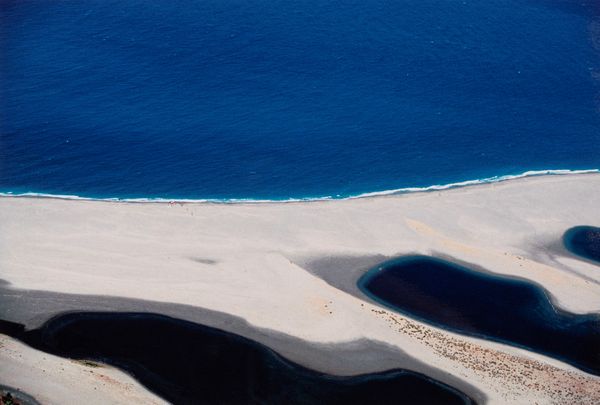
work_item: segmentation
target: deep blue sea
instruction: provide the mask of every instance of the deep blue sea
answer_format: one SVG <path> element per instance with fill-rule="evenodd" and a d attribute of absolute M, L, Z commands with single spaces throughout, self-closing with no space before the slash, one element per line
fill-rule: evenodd
<path fill-rule="evenodd" d="M 30 192 L 105 198 L 277 199 L 343 196 L 401 188 L 420 187 L 522 173 L 531 170 L 600 168 L 600 3 L 593 0 L 375 0 L 321 1 L 235 0 L 157 1 L 142 0 L 0 1 L 0 191 L 18 193 Z"/>

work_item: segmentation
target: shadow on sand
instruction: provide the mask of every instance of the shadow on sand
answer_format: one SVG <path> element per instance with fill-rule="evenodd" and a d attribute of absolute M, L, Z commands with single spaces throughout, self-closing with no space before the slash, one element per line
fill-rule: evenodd
<path fill-rule="evenodd" d="M 265 346 L 242 337 L 213 328 L 156 314 L 140 313 L 71 313 L 55 317 L 36 330 L 26 331 L 22 325 L 0 320 L 0 332 L 13 336 L 38 349 L 65 357 L 95 359 L 123 369 L 135 376 L 141 383 L 167 400 L 177 404 L 194 403 L 271 403 L 304 404 L 402 403 L 455 404 L 474 403 L 471 399 L 454 389 L 420 374 L 402 370 L 397 370 L 351 377 L 339 377 L 318 373 L 286 360 Z"/>

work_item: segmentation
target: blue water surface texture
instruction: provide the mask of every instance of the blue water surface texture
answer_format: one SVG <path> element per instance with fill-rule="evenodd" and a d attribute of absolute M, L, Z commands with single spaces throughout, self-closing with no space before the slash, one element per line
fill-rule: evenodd
<path fill-rule="evenodd" d="M 0 192 L 66 194 L 100 198 L 278 199 L 349 196 L 392 189 L 425 186 L 551 169 L 592 169 L 600 167 L 600 42 L 600 5 L 595 1 L 559 0 L 400 0 L 298 1 L 258 0 L 152 1 L 142 0 L 36 1 L 0 1 Z"/>

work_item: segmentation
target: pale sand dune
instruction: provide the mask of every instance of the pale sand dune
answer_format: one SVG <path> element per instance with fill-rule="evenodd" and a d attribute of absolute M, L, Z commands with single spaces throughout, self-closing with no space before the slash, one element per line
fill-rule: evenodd
<path fill-rule="evenodd" d="M 88 405 L 124 404 L 165 404 L 164 400 L 149 392 L 129 375 L 119 370 L 104 365 L 94 366 L 90 363 L 81 362 L 62 358 L 39 352 L 4 335 L 0 335 L 0 381 L 4 384 L 14 387 L 29 394 L 42 404 L 75 405 L 84 403 Z"/>
<path fill-rule="evenodd" d="M 328 257 L 386 257 L 412 253 L 443 255 L 494 272 L 530 279 L 549 291 L 557 306 L 576 313 L 600 312 L 600 269 L 571 257 L 559 246 L 562 233 L 568 228 L 580 224 L 600 225 L 600 174 L 537 177 L 442 191 L 350 200 L 290 203 L 230 204 L 190 203 L 183 204 L 80 201 L 37 198 L 0 198 L 0 277 L 16 288 L 68 293 L 118 296 L 202 307 L 239 316 L 255 327 L 295 336 L 310 342 L 335 344 L 365 339 L 392 345 L 440 371 L 434 377 L 452 384 L 446 373 L 469 382 L 485 393 L 490 402 L 551 403 L 600 403 L 600 379 L 549 358 L 507 346 L 448 333 L 375 306 L 338 289 L 304 268 L 305 264 Z M 399 358 L 398 367 L 411 366 Z"/>

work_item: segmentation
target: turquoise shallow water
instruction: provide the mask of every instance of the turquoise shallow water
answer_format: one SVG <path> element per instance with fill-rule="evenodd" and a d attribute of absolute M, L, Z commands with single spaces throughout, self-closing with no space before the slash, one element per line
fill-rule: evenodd
<path fill-rule="evenodd" d="M 255 1 L 154 2 L 105 0 L 80 2 L 4 1 L 0 6 L 1 87 L 0 118 L 0 192 L 30 192 L 105 198 L 277 199 L 351 196 L 370 192 L 444 184 L 549 169 L 591 169 L 600 167 L 600 116 L 598 109 L 600 56 L 595 46 L 600 43 L 599 6 L 593 1 L 513 0 L 474 2 L 420 0 L 327 2 Z"/>

